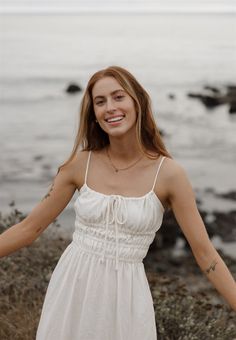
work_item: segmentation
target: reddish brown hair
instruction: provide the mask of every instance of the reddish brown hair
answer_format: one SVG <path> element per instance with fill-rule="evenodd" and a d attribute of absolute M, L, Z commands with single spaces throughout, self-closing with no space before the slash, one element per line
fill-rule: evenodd
<path fill-rule="evenodd" d="M 137 118 L 136 129 L 138 141 L 141 150 L 150 158 L 157 158 L 160 154 L 171 158 L 163 142 L 160 134 L 155 122 L 152 111 L 150 98 L 148 94 L 131 73 L 122 67 L 115 66 L 111 66 L 95 73 L 90 79 L 85 90 L 80 107 L 80 122 L 73 149 L 71 154 L 67 161 L 62 164 L 58 169 L 58 173 L 61 168 L 70 162 L 75 156 L 78 149 L 81 148 L 86 151 L 93 150 L 99 150 L 109 145 L 109 137 L 95 121 L 95 116 L 93 104 L 92 91 L 94 86 L 97 81 L 105 77 L 113 77 L 132 98 L 134 102 L 137 113 Z"/>

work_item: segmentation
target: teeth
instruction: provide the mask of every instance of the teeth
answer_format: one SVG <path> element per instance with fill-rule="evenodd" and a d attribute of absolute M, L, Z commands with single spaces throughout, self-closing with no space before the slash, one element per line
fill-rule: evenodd
<path fill-rule="evenodd" d="M 108 119 L 107 118 L 107 122 L 114 122 L 122 120 L 124 117 L 123 116 L 121 117 L 116 117 Z"/>

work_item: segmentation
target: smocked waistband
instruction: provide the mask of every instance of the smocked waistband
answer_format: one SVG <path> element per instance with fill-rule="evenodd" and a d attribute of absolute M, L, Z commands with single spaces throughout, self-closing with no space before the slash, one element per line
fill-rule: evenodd
<path fill-rule="evenodd" d="M 117 253 L 116 241 L 106 241 L 106 251 L 104 255 L 104 240 L 96 238 L 81 232 L 75 231 L 73 234 L 73 242 L 81 249 L 86 252 L 99 256 L 101 262 L 107 258 L 116 260 L 116 270 L 118 270 L 118 262 L 120 261 L 137 263 L 138 262 L 142 262 L 144 257 L 145 257 L 147 252 L 147 248 L 140 245 L 119 244 L 119 248 Z"/>

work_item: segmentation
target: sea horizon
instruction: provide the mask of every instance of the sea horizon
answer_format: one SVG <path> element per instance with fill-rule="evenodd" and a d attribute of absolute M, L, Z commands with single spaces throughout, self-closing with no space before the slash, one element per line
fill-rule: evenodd
<path fill-rule="evenodd" d="M 137 9 L 105 8 L 101 9 L 97 8 L 93 9 L 89 8 L 62 8 L 42 8 L 42 7 L 31 9 L 33 8 L 5 8 L 0 6 L 0 15 L 39 15 L 43 14 L 48 15 L 104 15 L 108 14 L 115 15 L 159 15 L 171 14 L 178 15 L 184 14 L 191 15 L 236 15 L 236 6 L 232 7 L 222 8 L 212 8 L 208 10 L 204 8 L 194 9 L 180 9 L 176 8 L 166 9 L 150 9 L 146 8 Z"/>
<path fill-rule="evenodd" d="M 202 202 L 201 208 L 210 213 L 216 211 L 226 213 L 235 209 L 235 201 L 221 198 L 217 194 L 236 191 L 235 167 L 236 161 L 235 115 L 229 115 L 227 104 L 208 111 L 199 101 L 188 98 L 187 92 L 202 92 L 206 84 L 224 91 L 228 84 L 235 85 L 235 63 L 236 43 L 234 38 L 235 26 L 234 15 L 222 13 L 207 14 L 141 13 L 79 13 L 69 14 L 63 13 L 6 14 L 1 15 L 1 26 L 0 39 L 2 62 L 0 82 L 0 191 L 1 213 L 7 213 L 10 209 L 9 205 L 13 200 L 17 209 L 27 214 L 47 192 L 59 166 L 69 155 L 74 141 L 82 92 L 73 96 L 66 95 L 65 88 L 69 83 L 76 82 L 84 89 L 88 79 L 94 71 L 112 64 L 123 66 L 130 70 L 142 84 L 151 96 L 155 115 L 158 125 L 165 133 L 164 141 L 171 154 L 186 170 L 198 199 Z M 77 197 L 77 192 L 58 219 L 62 227 L 61 232 L 69 235 L 74 227 L 74 216 L 73 205 Z M 235 254 L 236 242 L 225 244 L 216 238 L 213 242 L 230 254 Z"/>
<path fill-rule="evenodd" d="M 213 15 L 197 14 L 188 15 L 172 14 L 133 15 L 129 14 L 122 16 L 122 26 L 119 13 L 109 15 L 98 13 L 82 15 L 7 15 L 1 16 L 1 24 L 3 28 L 0 33 L 2 62 L 0 82 L 1 99 L 0 106 L 0 165 L 0 190 L 1 212 L 8 211 L 10 202 L 14 200 L 17 208 L 26 213 L 46 194 L 59 165 L 69 156 L 74 141 L 82 92 L 72 97 L 65 93 L 66 86 L 71 82 L 77 82 L 83 89 L 92 73 L 109 65 L 117 64 L 126 68 L 134 74 L 151 96 L 155 116 L 159 127 L 165 131 L 165 143 L 171 154 L 186 170 L 196 193 L 203 203 L 203 208 L 209 211 L 231 211 L 235 206 L 235 201 L 220 198 L 215 193 L 225 193 L 236 189 L 235 167 L 236 161 L 235 115 L 229 115 L 227 104 L 208 111 L 200 101 L 188 98 L 187 92 L 203 92 L 205 84 L 216 87 L 221 91 L 225 91 L 226 85 L 235 84 L 235 64 L 236 42 L 234 38 L 235 17 L 228 14 Z M 73 228 L 73 202 L 75 196 L 63 213 L 65 229 Z"/>
<path fill-rule="evenodd" d="M 112 14 L 112 13 L 125 15 L 126 14 L 166 14 L 164 13 L 181 14 L 229 14 L 236 13 L 236 5 L 234 0 L 199 0 L 196 4 L 196 0 L 160 0 L 158 3 L 152 0 L 122 0 L 118 2 L 111 0 L 102 0 L 98 2 L 91 0 L 59 0 L 55 2 L 54 0 L 43 1 L 31 0 L 0 0 L 0 13 L 39 14 L 89 14 Z"/>

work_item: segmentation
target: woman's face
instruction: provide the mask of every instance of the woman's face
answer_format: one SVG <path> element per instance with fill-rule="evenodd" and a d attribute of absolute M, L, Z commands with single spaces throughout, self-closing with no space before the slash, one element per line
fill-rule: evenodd
<path fill-rule="evenodd" d="M 100 126 L 109 136 L 120 137 L 128 133 L 135 131 L 136 120 L 137 114 L 135 108 L 134 101 L 130 95 L 126 92 L 114 77 L 104 77 L 96 82 L 92 90 L 93 105 L 96 118 Z"/>

